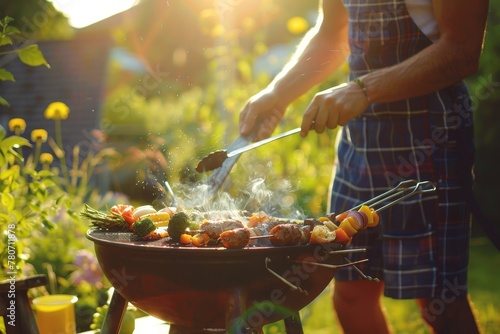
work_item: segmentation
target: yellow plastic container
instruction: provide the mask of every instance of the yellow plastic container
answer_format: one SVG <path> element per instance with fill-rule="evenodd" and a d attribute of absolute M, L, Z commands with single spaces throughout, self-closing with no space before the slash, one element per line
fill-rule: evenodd
<path fill-rule="evenodd" d="M 40 334 L 76 334 L 76 328 L 74 304 L 77 302 L 78 298 L 72 295 L 54 294 L 35 298 L 32 302 L 35 310 L 38 328 Z"/>

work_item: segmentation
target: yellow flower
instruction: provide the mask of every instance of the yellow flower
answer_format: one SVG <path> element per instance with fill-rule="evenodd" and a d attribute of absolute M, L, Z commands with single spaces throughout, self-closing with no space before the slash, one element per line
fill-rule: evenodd
<path fill-rule="evenodd" d="M 243 19 L 241 23 L 244 31 L 247 33 L 251 33 L 255 30 L 256 24 L 254 18 L 248 17 L 247 17 Z"/>
<path fill-rule="evenodd" d="M 40 163 L 44 165 L 50 165 L 53 161 L 54 159 L 52 154 L 48 153 L 41 153 L 40 158 Z"/>
<path fill-rule="evenodd" d="M 290 33 L 297 35 L 304 33 L 309 27 L 309 25 L 306 19 L 302 17 L 298 16 L 294 16 L 287 21 L 287 28 Z"/>
<path fill-rule="evenodd" d="M 202 32 L 206 34 L 214 37 L 222 35 L 224 32 L 224 28 L 221 23 L 220 18 L 215 9 L 206 9 L 199 13 L 199 22 Z"/>
<path fill-rule="evenodd" d="M 49 104 L 47 108 L 45 109 L 44 116 L 47 119 L 52 119 L 56 120 L 61 119 L 67 119 L 68 115 L 70 111 L 69 107 L 64 103 L 62 102 L 54 102 L 50 104 Z"/>
<path fill-rule="evenodd" d="M 26 128 L 26 123 L 24 119 L 20 118 L 13 118 L 8 122 L 8 126 L 10 131 L 16 133 L 16 135 L 20 135 L 20 134 L 24 133 L 24 132 Z"/>
<path fill-rule="evenodd" d="M 48 135 L 47 131 L 44 129 L 34 129 L 31 133 L 31 140 L 34 142 L 41 142 L 43 143 L 47 141 Z"/>

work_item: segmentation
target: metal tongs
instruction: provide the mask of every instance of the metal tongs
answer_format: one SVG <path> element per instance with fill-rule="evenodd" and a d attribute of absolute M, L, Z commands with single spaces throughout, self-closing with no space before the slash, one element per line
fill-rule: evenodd
<path fill-rule="evenodd" d="M 376 212 L 381 211 L 392 206 L 397 203 L 401 201 L 417 194 L 432 192 L 436 191 L 436 187 L 431 181 L 425 181 L 407 180 L 401 182 L 395 187 L 371 199 L 352 208 L 347 211 L 353 211 L 358 210 L 361 206 L 365 205 L 373 208 Z"/>
<path fill-rule="evenodd" d="M 279 139 L 289 136 L 296 133 L 300 132 L 301 128 L 299 127 L 280 134 L 246 145 L 237 147 L 230 147 L 226 150 L 220 150 L 212 152 L 200 160 L 196 168 L 197 172 L 201 173 L 214 170 L 220 168 L 223 164 L 228 158 L 235 157 L 245 152 L 256 148 Z"/>
<path fill-rule="evenodd" d="M 207 201 L 213 198 L 219 190 L 242 153 L 281 138 L 300 132 L 300 128 L 296 128 L 278 135 L 256 142 L 251 143 L 255 134 L 253 133 L 245 137 L 240 136 L 228 146 L 226 150 L 221 150 L 213 152 L 201 160 L 197 165 L 196 169 L 199 173 L 214 170 L 205 183 L 207 187 Z"/>

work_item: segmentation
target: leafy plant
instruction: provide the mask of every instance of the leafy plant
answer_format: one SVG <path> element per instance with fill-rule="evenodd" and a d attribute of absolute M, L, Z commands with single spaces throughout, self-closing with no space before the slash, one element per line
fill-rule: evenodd
<path fill-rule="evenodd" d="M 6 137 L 6 130 L 1 128 L 0 149 L 0 228 L 2 232 L 1 245 L 1 266 L 0 279 L 14 273 L 19 278 L 37 273 L 45 273 L 49 280 L 48 289 L 50 293 L 71 293 L 79 297 L 76 307 L 78 317 L 76 326 L 81 330 L 89 328 L 95 308 L 104 302 L 100 297 L 100 290 L 109 287 L 107 280 L 103 277 L 92 250 L 93 246 L 85 236 L 89 224 L 80 218 L 79 213 L 86 203 L 101 208 L 117 201 L 112 193 L 101 194 L 95 184 L 95 170 L 115 151 L 108 149 L 89 153 L 81 160 L 78 144 L 73 148 L 71 159 L 65 153 L 61 134 L 62 120 L 68 118 L 69 108 L 63 102 L 53 102 L 44 111 L 45 118 L 54 120 L 56 131 L 55 139 L 48 135 L 46 129 L 36 129 L 31 132 L 31 141 L 22 136 L 27 125 L 23 119 L 14 118 L 9 121 L 9 129 L 13 134 Z M 49 144 L 53 153 L 42 153 L 42 146 Z M 22 148 L 31 148 L 31 154 L 24 153 Z"/>
<path fill-rule="evenodd" d="M 20 61 L 29 66 L 37 66 L 44 65 L 50 68 L 50 66 L 39 49 L 37 44 L 30 44 L 14 47 L 12 37 L 20 33 L 19 29 L 9 24 L 13 21 L 13 18 L 7 16 L 0 20 L 0 56 L 8 54 L 16 53 Z M 5 81 L 15 81 L 13 74 L 4 68 L 0 68 L 0 80 Z M 7 100 L 0 95 L 0 105 L 8 106 L 9 104 Z M 7 50 L 4 49 L 8 46 L 12 47 Z"/>

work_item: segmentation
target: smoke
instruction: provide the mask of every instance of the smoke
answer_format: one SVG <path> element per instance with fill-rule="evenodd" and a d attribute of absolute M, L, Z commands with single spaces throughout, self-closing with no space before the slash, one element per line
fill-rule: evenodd
<path fill-rule="evenodd" d="M 296 200 L 291 182 L 284 180 L 271 181 L 264 178 L 257 178 L 247 182 L 243 189 L 236 191 L 232 194 L 226 191 L 219 191 L 216 195 L 211 195 L 211 190 L 208 184 L 187 185 L 177 184 L 173 186 L 177 199 L 178 204 L 181 208 L 189 210 L 195 210 L 207 213 L 213 212 L 215 217 L 225 216 L 229 218 L 236 218 L 254 213 L 263 212 L 271 216 L 285 218 L 296 219 L 303 218 L 303 211 L 296 207 Z"/>

